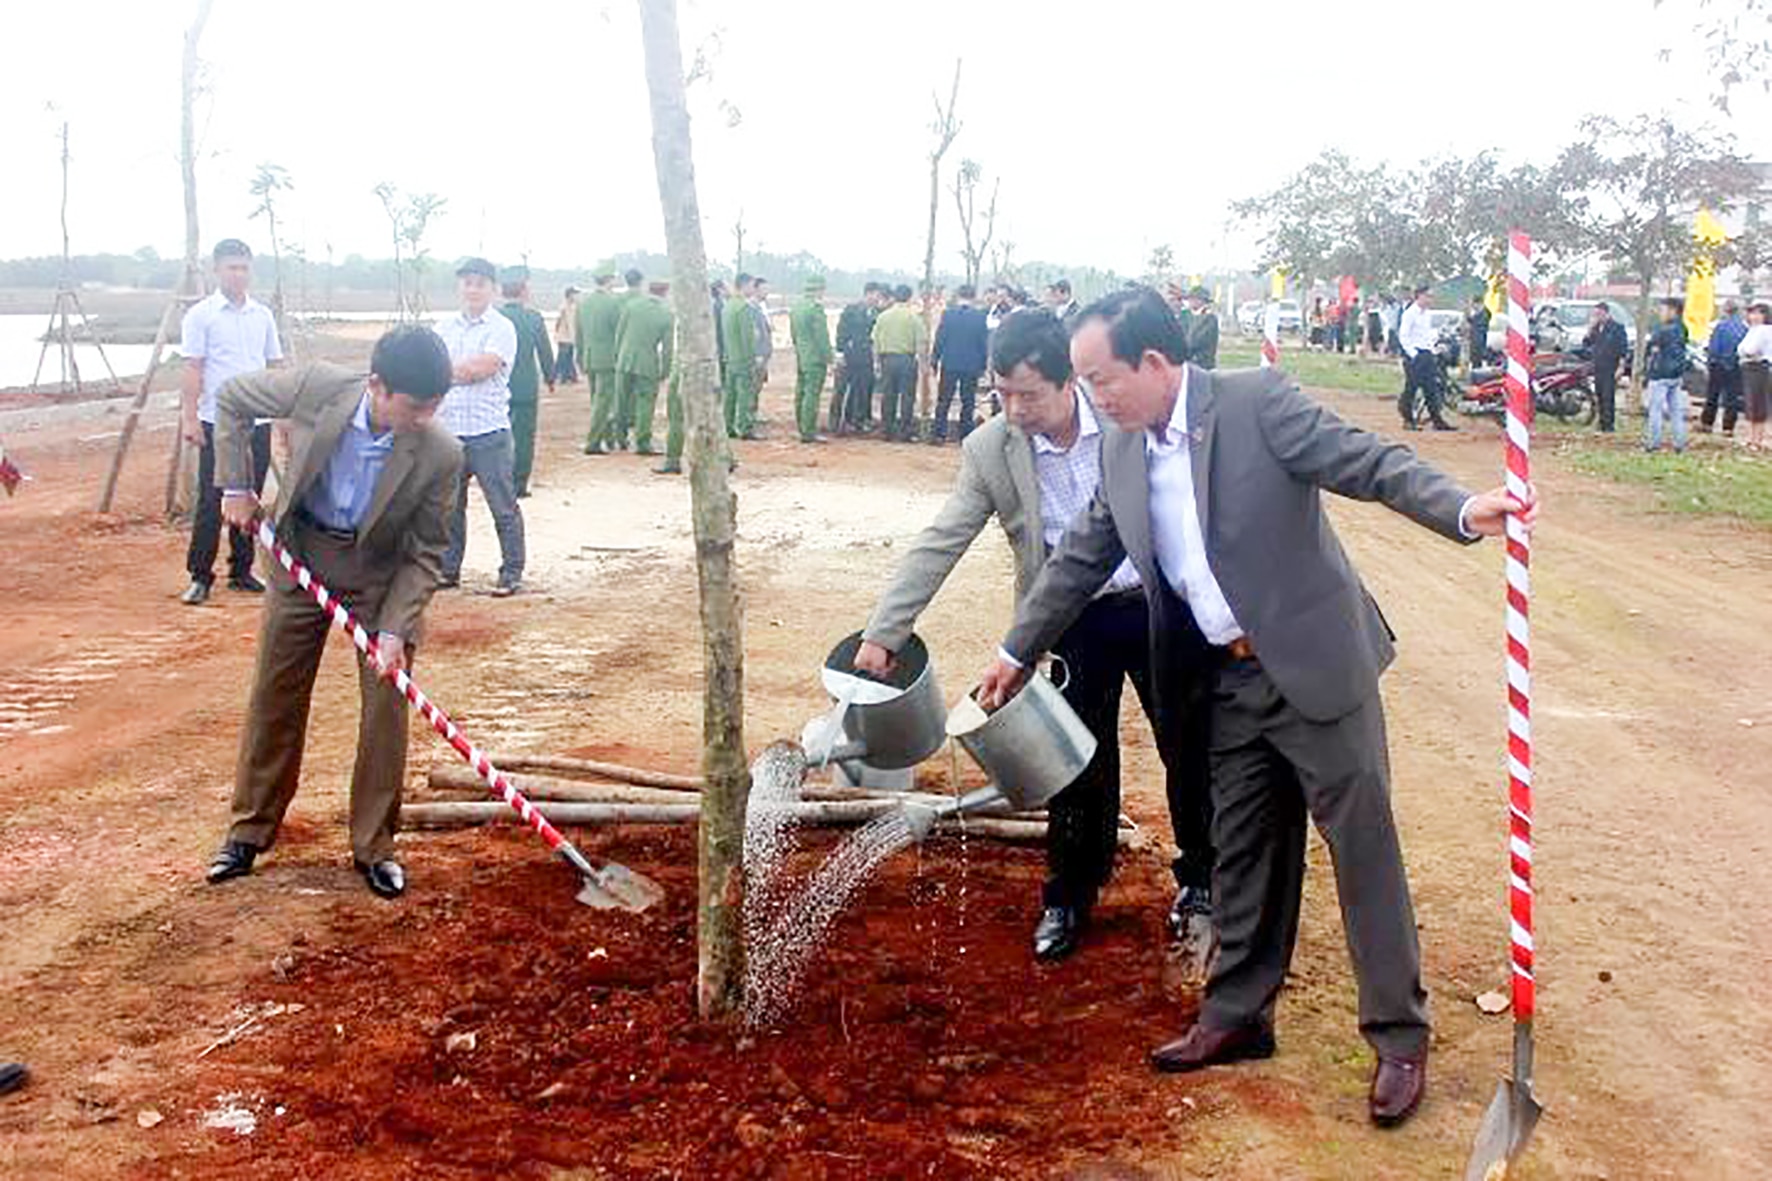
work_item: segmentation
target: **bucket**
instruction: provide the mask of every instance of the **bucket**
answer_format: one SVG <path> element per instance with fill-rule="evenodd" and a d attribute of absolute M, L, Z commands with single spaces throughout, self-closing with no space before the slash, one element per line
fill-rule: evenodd
<path fill-rule="evenodd" d="M 824 686 L 837 703 L 819 750 L 808 750 L 813 761 L 858 760 L 880 770 L 899 770 L 915 766 L 939 750 L 945 739 L 947 714 L 925 644 L 913 634 L 898 653 L 892 670 L 883 678 L 868 677 L 854 668 L 854 659 L 863 638 L 859 630 L 838 643 L 827 656 L 821 675 Z"/>
<path fill-rule="evenodd" d="M 1058 683 L 1040 671 L 1031 675 L 1022 690 L 996 711 L 987 715 L 969 693 L 950 714 L 946 729 L 990 776 L 993 785 L 1016 811 L 1039 810 L 1080 775 L 1096 752 L 1097 740 L 1062 696 L 1063 661 L 1053 660 L 1062 675 Z"/>

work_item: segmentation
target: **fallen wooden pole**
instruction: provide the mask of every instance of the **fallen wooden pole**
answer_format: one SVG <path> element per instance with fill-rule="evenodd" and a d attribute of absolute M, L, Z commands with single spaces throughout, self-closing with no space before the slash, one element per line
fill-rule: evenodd
<path fill-rule="evenodd" d="M 594 776 L 642 786 L 679 790 L 700 791 L 704 783 L 699 777 L 678 775 L 598 761 L 558 756 L 532 755 L 514 755 L 500 759 L 499 768 L 505 771 L 555 771 Z"/>
<path fill-rule="evenodd" d="M 564 825 L 689 824 L 699 821 L 700 807 L 686 804 L 542 803 L 535 805 L 552 823 Z M 509 822 L 515 814 L 498 802 L 447 802 L 409 804 L 401 810 L 402 824 L 412 829 L 448 829 Z M 935 831 L 947 835 L 959 834 L 1015 843 L 1037 843 L 1046 840 L 1047 824 L 1043 821 L 994 817 L 968 817 L 963 824 L 951 817 L 940 822 Z M 895 808 L 891 801 L 819 801 L 788 805 L 797 824 L 837 827 L 862 824 Z M 1118 837 L 1120 844 L 1128 843 L 1133 833 L 1123 828 Z"/>

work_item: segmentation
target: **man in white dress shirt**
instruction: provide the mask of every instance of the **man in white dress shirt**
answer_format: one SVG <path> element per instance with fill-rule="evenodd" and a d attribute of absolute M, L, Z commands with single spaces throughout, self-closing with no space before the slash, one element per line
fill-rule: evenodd
<path fill-rule="evenodd" d="M 467 480 L 477 479 L 493 518 L 502 554 L 494 596 L 504 598 L 519 591 L 525 564 L 524 526 L 514 484 L 515 451 L 511 428 L 509 378 L 517 350 L 515 326 L 491 305 L 497 290 L 494 264 L 482 258 L 469 258 L 456 270 L 462 307 L 436 327 L 449 350 L 455 380 L 435 418 L 462 443 L 464 460 L 459 492 L 451 521 L 451 542 L 443 560 L 442 587 L 458 586 L 466 545 Z"/>
<path fill-rule="evenodd" d="M 217 290 L 191 307 L 183 319 L 180 350 L 185 362 L 181 380 L 181 430 L 186 443 L 198 449 L 198 484 L 186 567 L 192 581 L 180 601 L 193 606 L 206 602 L 210 594 L 222 526 L 221 495 L 214 482 L 217 393 L 230 379 L 281 363 L 283 354 L 272 310 L 248 295 L 253 259 L 248 245 L 237 239 L 223 239 L 212 251 Z M 264 587 L 253 575 L 254 546 L 251 536 L 230 527 L 230 589 L 262 594 Z M 250 435 L 255 493 L 262 489 L 269 462 L 271 425 L 260 422 Z"/>
<path fill-rule="evenodd" d="M 1503 489 L 1472 495 L 1395 443 L 1350 425 L 1307 397 L 1280 369 L 1211 372 L 1181 362 L 1187 344 L 1175 315 L 1154 291 L 1118 291 L 1082 311 L 1072 341 L 1072 360 L 1103 414 L 1123 429 L 1103 444 L 1101 491 L 1046 564 L 978 692 L 987 709 L 1007 699 L 1100 586 L 1130 557 L 1149 601 L 1155 670 L 1161 676 L 1175 631 L 1196 628 L 1213 650 L 1208 729 L 1215 865 L 1213 898 L 1222 943 L 1197 1019 L 1182 1035 L 1151 1054 L 1158 1070 L 1183 1071 L 1274 1054 L 1273 1012 L 1295 948 L 1309 816 L 1328 844 L 1358 988 L 1360 1028 L 1378 1058 L 1368 1102 L 1372 1121 L 1390 1127 L 1413 1115 L 1424 1092 L 1430 1029 L 1411 899 L 1392 812 L 1379 675 L 1395 656 L 1390 629 L 1347 558 L 1321 505 L 1321 491 L 1382 503 L 1451 540 L 1467 543 L 1501 532 L 1510 513 L 1529 529 L 1537 511 L 1534 495 L 1518 502 Z"/>
<path fill-rule="evenodd" d="M 1405 430 L 1420 429 L 1414 413 L 1414 402 L 1417 391 L 1423 393 L 1428 416 L 1435 431 L 1451 431 L 1457 429 L 1443 418 L 1444 386 L 1437 353 L 1438 335 L 1432 324 L 1430 313 L 1430 291 L 1425 285 L 1414 289 L 1412 301 L 1402 313 L 1398 332 L 1404 363 L 1406 382 L 1398 403 Z"/>

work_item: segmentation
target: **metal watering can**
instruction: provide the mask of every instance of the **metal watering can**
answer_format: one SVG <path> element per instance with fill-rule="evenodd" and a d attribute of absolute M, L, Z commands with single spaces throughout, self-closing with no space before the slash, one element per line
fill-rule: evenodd
<path fill-rule="evenodd" d="M 946 711 L 926 646 L 919 637 L 911 636 L 896 656 L 894 667 L 883 679 L 873 677 L 854 668 L 854 658 L 863 638 L 859 630 L 839 642 L 828 655 L 820 674 L 824 687 L 836 703 L 805 744 L 810 766 L 840 763 L 852 781 L 860 782 L 863 767 L 889 771 L 911 768 L 939 750 L 945 739 Z"/>
<path fill-rule="evenodd" d="M 936 806 L 906 805 L 906 816 L 918 841 L 925 838 L 940 818 L 1003 804 L 1013 811 L 1039 810 L 1080 775 L 1095 755 L 1098 742 L 1060 693 L 1065 679 L 1055 682 L 1045 671 L 1036 671 L 1018 694 L 995 712 L 988 715 L 968 693 L 948 716 L 946 730 L 991 777 L 991 783 Z M 1051 661 L 1064 673 L 1062 660 Z"/>

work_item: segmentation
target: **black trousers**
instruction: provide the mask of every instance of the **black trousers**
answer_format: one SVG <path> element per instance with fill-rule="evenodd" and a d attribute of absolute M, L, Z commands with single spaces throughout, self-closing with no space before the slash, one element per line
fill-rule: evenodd
<path fill-rule="evenodd" d="M 1359 1023 L 1362 1034 L 1382 1056 L 1412 1057 L 1425 1047 L 1429 1032 L 1426 994 L 1421 984 L 1419 944 L 1402 853 L 1390 806 L 1388 755 L 1381 701 L 1376 694 L 1352 713 L 1329 722 L 1310 721 L 1289 704 L 1256 661 L 1226 662 L 1215 676 L 1209 721 L 1214 843 L 1217 850 L 1214 897 L 1222 944 L 1202 1005 L 1201 1020 L 1217 1029 L 1273 1024 L 1273 1011 L 1296 945 L 1306 858 L 1307 815 L 1323 836 L 1333 863 L 1342 918 L 1358 986 Z"/>
<path fill-rule="evenodd" d="M 916 357 L 909 354 L 882 354 L 881 359 L 881 394 L 880 417 L 882 432 L 887 437 L 912 434 L 917 415 L 915 403 L 918 371 Z"/>
<path fill-rule="evenodd" d="M 1052 653 L 1063 661 L 1066 677 L 1062 694 L 1097 740 L 1097 752 L 1079 777 L 1048 804 L 1048 878 L 1043 891 L 1043 905 L 1090 907 L 1113 870 L 1121 799 L 1119 729 L 1123 684 L 1130 679 L 1153 730 L 1164 769 L 1166 794 L 1178 855 L 1173 867 L 1179 886 L 1209 886 L 1212 874 L 1211 803 L 1207 779 L 1206 712 L 1198 693 L 1165 684 L 1164 717 L 1158 718 L 1150 659 L 1147 607 L 1141 590 L 1094 599 L 1056 644 Z"/>
<path fill-rule="evenodd" d="M 214 429 L 212 424 L 202 423 L 203 442 L 199 451 L 198 486 L 192 529 L 187 555 L 187 569 L 193 581 L 212 583 L 220 541 L 222 492 L 215 485 Z M 251 451 L 255 494 L 262 490 L 269 466 L 271 426 L 267 423 L 256 426 L 251 435 Z M 236 578 L 251 573 L 254 557 L 254 544 L 251 535 L 230 527 L 230 578 Z"/>
<path fill-rule="evenodd" d="M 1614 360 L 1609 363 L 1597 363 L 1595 367 L 1594 380 L 1597 402 L 1598 430 L 1611 434 L 1615 429 L 1617 380 L 1618 376 L 1618 361 Z"/>
<path fill-rule="evenodd" d="M 1405 360 L 1405 387 L 1398 401 L 1398 408 L 1405 426 L 1414 424 L 1413 409 L 1415 393 L 1419 390 L 1424 393 L 1429 419 L 1435 422 L 1443 421 L 1443 389 L 1437 356 L 1432 351 L 1423 350 Z"/>
<path fill-rule="evenodd" d="M 1700 421 L 1706 429 L 1717 421 L 1719 406 L 1722 411 L 1722 428 L 1725 433 L 1733 433 L 1742 405 L 1742 375 L 1740 367 L 1713 362 L 1709 362 L 1706 395 Z"/>
<path fill-rule="evenodd" d="M 944 366 L 941 372 L 932 433 L 935 439 L 945 440 L 947 436 L 948 414 L 957 389 L 960 406 L 960 415 L 958 427 L 958 437 L 962 442 L 973 428 L 976 408 L 976 395 L 981 373 L 955 373 Z"/>
<path fill-rule="evenodd" d="M 854 428 L 869 424 L 873 421 L 874 359 L 871 349 L 844 354 L 842 380 L 837 391 L 842 416 L 836 426 Z"/>

